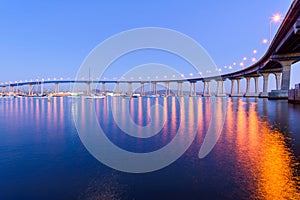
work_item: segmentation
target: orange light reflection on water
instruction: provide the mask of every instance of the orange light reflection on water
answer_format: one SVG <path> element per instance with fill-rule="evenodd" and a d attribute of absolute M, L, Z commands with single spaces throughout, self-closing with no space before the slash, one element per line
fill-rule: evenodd
<path fill-rule="evenodd" d="M 246 184 L 246 190 L 253 191 L 253 196 L 248 197 L 252 199 L 300 199 L 299 186 L 299 174 L 295 176 L 297 173 L 295 165 L 298 165 L 289 147 L 286 142 L 286 136 L 278 130 L 275 130 L 271 128 L 267 121 L 263 121 L 259 116 L 256 110 L 257 104 L 253 102 L 249 102 L 245 103 L 241 98 L 237 103 L 237 117 L 234 119 L 234 109 L 229 107 L 227 110 L 227 123 L 229 127 L 236 127 L 236 150 L 232 150 L 237 152 L 236 159 L 237 166 L 236 177 L 243 177 L 246 175 L 247 179 L 243 179 L 243 184 Z M 228 106 L 232 106 L 230 103 Z"/>
<path fill-rule="evenodd" d="M 260 129 L 262 136 L 261 140 L 262 140 L 260 148 L 261 150 L 260 155 L 260 159 L 256 161 L 259 171 L 258 180 L 258 194 L 260 198 L 267 199 L 300 199 L 300 194 L 299 185 L 300 183 L 299 176 L 293 176 L 296 174 L 295 167 L 298 164 L 292 154 L 289 148 L 286 144 L 284 135 L 280 132 L 276 130 L 270 130 L 265 122 Z"/>

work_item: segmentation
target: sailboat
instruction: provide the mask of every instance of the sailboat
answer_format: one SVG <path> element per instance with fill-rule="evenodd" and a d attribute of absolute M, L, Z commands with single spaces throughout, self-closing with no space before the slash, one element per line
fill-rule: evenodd
<path fill-rule="evenodd" d="M 105 98 L 105 96 L 101 94 L 102 95 L 98 95 L 90 93 L 91 94 L 86 94 L 88 95 L 84 97 L 87 99 L 101 99 Z M 89 70 L 89 83 L 91 83 L 90 78 L 90 67 Z M 90 90 L 89 92 L 91 92 Z"/>

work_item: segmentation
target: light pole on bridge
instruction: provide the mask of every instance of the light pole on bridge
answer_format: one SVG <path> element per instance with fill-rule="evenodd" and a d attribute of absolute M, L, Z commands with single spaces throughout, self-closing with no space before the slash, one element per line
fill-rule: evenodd
<path fill-rule="evenodd" d="M 277 23 L 281 21 L 282 19 L 282 18 L 281 14 L 274 14 L 271 19 L 269 23 L 269 42 L 271 45 L 272 37 L 272 23 Z"/>

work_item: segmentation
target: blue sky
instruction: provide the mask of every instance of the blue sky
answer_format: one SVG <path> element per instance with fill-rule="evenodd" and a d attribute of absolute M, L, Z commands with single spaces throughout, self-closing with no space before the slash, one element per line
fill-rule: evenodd
<path fill-rule="evenodd" d="M 260 43 L 265 38 L 269 39 L 270 29 L 270 18 L 275 13 L 285 14 L 290 5 L 291 0 L 255 0 L 251 1 L 239 0 L 219 1 L 215 0 L 205 1 L 187 0 L 180 3 L 173 1 L 55 1 L 26 1 L 2 0 L 0 6 L 0 24 L 1 28 L 0 47 L 1 60 L 0 65 L 1 70 L 0 77 L 0 82 L 30 79 L 54 77 L 75 77 L 77 71 L 84 59 L 94 47 L 109 37 L 122 31 L 134 28 L 147 27 L 151 26 L 169 28 L 183 33 L 193 38 L 206 49 L 217 65 L 225 73 L 231 71 L 223 67 L 241 62 L 243 57 L 250 58 L 254 56 L 258 59 L 260 53 L 266 50 L 267 46 Z M 300 82 L 299 72 L 300 67 L 297 63 L 293 66 L 292 77 L 292 86 L 296 82 Z M 280 24 L 271 24 L 272 31 L 274 35 Z M 182 69 L 182 73 L 189 73 L 188 69 Z M 253 55 L 254 48 L 259 52 Z M 237 65 L 232 71 L 240 69 Z M 251 62 L 246 61 L 246 65 Z"/>

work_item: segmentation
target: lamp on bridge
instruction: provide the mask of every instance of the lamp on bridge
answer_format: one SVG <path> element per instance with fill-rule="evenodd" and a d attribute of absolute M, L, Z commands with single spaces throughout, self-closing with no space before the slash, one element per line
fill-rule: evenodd
<path fill-rule="evenodd" d="M 272 37 L 271 39 L 272 35 L 272 23 L 277 23 L 281 21 L 282 19 L 282 15 L 280 14 L 274 14 L 271 19 L 269 25 L 269 35 L 270 33 L 269 37 L 269 41 L 271 45 L 271 41 Z"/>
<path fill-rule="evenodd" d="M 267 44 L 268 42 L 268 38 L 267 40 L 266 38 L 262 40 L 260 44 L 260 56 L 264 55 L 263 54 L 262 50 L 262 46 L 263 44 Z"/>

